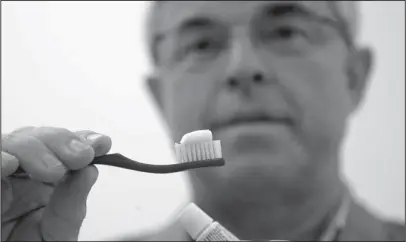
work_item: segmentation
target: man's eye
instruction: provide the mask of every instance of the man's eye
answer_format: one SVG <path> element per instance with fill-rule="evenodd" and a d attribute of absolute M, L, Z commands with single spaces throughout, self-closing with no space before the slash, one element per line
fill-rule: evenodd
<path fill-rule="evenodd" d="M 193 43 L 189 46 L 188 51 L 196 54 L 209 54 L 214 52 L 217 51 L 218 47 L 216 43 L 214 41 L 207 39 L 202 39 L 204 40 L 200 40 Z"/>
<path fill-rule="evenodd" d="M 305 36 L 305 33 L 302 31 L 300 29 L 287 26 L 283 26 L 285 27 L 280 27 L 270 30 L 266 35 L 267 38 L 271 38 L 277 40 L 292 40 L 292 39 L 301 37 Z"/>
<path fill-rule="evenodd" d="M 298 33 L 293 30 L 294 29 L 288 28 L 279 28 L 278 30 L 277 28 L 276 35 L 279 37 L 284 39 L 289 38 L 295 37 Z"/>
<path fill-rule="evenodd" d="M 204 41 L 200 41 L 194 44 L 193 48 L 196 50 L 201 51 L 205 51 L 209 49 L 212 45 L 212 43 L 211 42 L 207 40 L 202 40 Z"/>

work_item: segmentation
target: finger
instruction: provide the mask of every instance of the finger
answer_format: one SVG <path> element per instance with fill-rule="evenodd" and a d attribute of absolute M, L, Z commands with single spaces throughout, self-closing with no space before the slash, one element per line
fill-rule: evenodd
<path fill-rule="evenodd" d="M 86 203 L 88 195 L 98 176 L 98 172 L 95 166 L 89 166 L 81 170 L 71 172 L 64 181 L 59 184 L 56 188 L 47 207 L 44 209 L 43 218 L 41 222 L 41 229 L 44 239 L 48 241 L 52 240 L 55 241 L 72 240 L 76 241 L 78 238 L 79 231 L 86 214 Z"/>
<path fill-rule="evenodd" d="M 15 221 L 16 220 L 5 223 L 5 235 L 3 235 L 3 226 L 2 229 L 2 241 L 43 241 L 42 237 L 40 233 L 39 226 L 41 219 L 43 208 L 39 208 L 39 209 L 32 211 L 24 216 L 24 219 L 19 220 Z"/>
<path fill-rule="evenodd" d="M 59 128 L 41 127 L 34 129 L 30 134 L 40 140 L 61 160 L 63 164 L 71 170 L 76 170 L 81 169 L 89 165 L 94 158 L 94 151 L 92 147 L 83 140 L 76 134 L 65 129 Z"/>
<path fill-rule="evenodd" d="M 67 168 L 63 164 L 42 142 L 34 137 L 15 134 L 10 134 L 2 140 L 2 149 L 7 153 L 17 158 L 21 167 L 34 179 L 42 182 L 53 183 L 57 182 L 65 175 Z"/>
<path fill-rule="evenodd" d="M 6 152 L 2 151 L 1 154 L 1 177 L 4 178 L 12 174 L 16 171 L 19 166 L 19 162 L 17 158 L 16 157 L 11 155 Z"/>
<path fill-rule="evenodd" d="M 12 188 L 9 180 L 3 179 L 1 179 L 1 214 L 3 215 L 10 207 L 13 199 Z"/>
<path fill-rule="evenodd" d="M 95 157 L 98 157 L 107 154 L 110 150 L 112 146 L 112 141 L 110 137 L 102 134 L 97 133 L 93 131 L 85 130 L 81 131 L 74 132 L 78 135 L 83 138 L 86 142 L 92 146 L 95 152 Z"/>

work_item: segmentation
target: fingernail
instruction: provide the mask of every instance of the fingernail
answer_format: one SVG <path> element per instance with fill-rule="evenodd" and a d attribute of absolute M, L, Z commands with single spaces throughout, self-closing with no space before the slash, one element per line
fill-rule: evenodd
<path fill-rule="evenodd" d="M 92 134 L 88 136 L 87 135 L 86 139 L 92 141 L 94 141 L 102 137 L 104 135 L 100 134 Z"/>
<path fill-rule="evenodd" d="M 72 151 L 73 150 L 75 152 L 80 152 L 82 151 L 90 148 L 90 146 L 78 140 L 72 140 L 69 145 Z"/>

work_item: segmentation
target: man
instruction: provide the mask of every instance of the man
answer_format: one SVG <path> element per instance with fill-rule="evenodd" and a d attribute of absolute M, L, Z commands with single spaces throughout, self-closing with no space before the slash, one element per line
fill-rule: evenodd
<path fill-rule="evenodd" d="M 340 151 L 349 118 L 362 103 L 372 62 L 371 50 L 356 45 L 357 15 L 355 2 L 321 1 L 304 2 L 294 1 L 178 2 L 162 1 L 153 6 L 148 36 L 155 67 L 155 71 L 148 82 L 174 139 L 178 142 L 183 134 L 196 130 L 211 129 L 215 139 L 222 140 L 222 149 L 227 165 L 223 168 L 203 169 L 190 172 L 194 202 L 242 240 L 354 240 L 405 240 L 404 225 L 379 220 L 354 200 L 339 174 Z M 27 239 L 62 240 L 75 240 L 85 213 L 86 197 L 97 177 L 97 170 L 88 165 L 95 156 L 106 154 L 112 144 L 108 137 L 88 131 L 73 133 L 64 129 L 27 127 L 3 137 L 2 160 L 7 161 L 2 178 L 12 173 L 19 163 L 30 175 L 10 176 L 1 182 L 13 188 L 4 190 L 3 197 L 8 198 L 2 219 L 2 239 L 15 240 Z M 184 230 L 175 221 L 160 231 L 128 240 L 191 240 Z M 67 170 L 75 171 L 64 176 Z"/>

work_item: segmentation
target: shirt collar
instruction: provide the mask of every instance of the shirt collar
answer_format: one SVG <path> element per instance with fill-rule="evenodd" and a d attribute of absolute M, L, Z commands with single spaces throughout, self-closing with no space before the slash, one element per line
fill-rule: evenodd
<path fill-rule="evenodd" d="M 336 241 L 340 233 L 344 228 L 346 224 L 349 213 L 351 202 L 352 204 L 352 197 L 350 192 L 348 191 L 343 198 L 340 206 L 332 220 L 330 222 L 326 229 L 322 234 L 319 239 L 319 241 Z"/>

